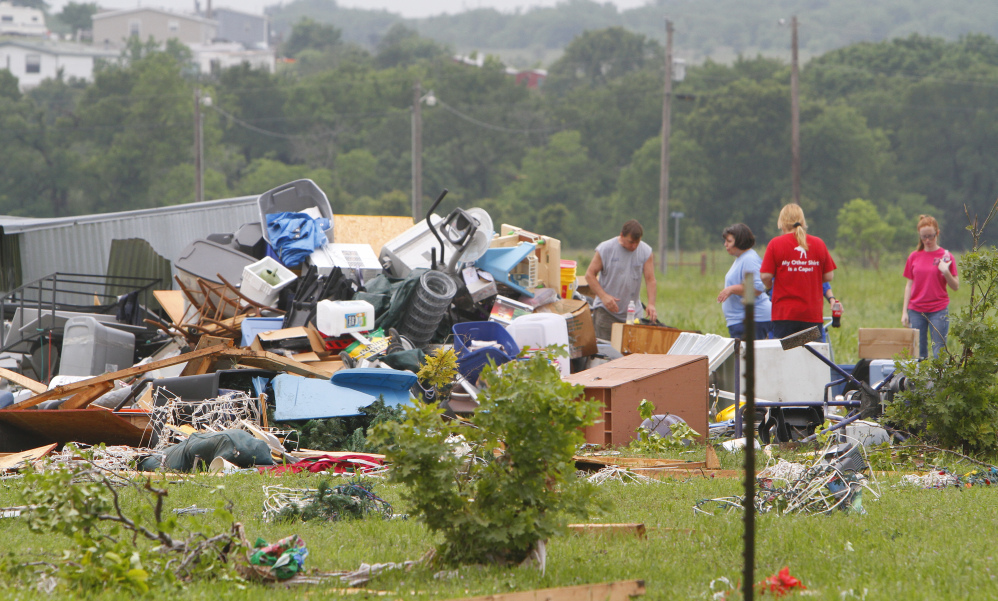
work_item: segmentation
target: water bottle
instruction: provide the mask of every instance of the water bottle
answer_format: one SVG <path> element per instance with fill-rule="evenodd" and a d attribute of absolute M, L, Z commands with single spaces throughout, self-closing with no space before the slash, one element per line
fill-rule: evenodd
<path fill-rule="evenodd" d="M 840 328 L 840 322 L 843 310 L 840 302 L 837 300 L 832 303 L 832 327 L 836 328 Z"/>
<path fill-rule="evenodd" d="M 632 299 L 629 303 L 627 310 L 627 316 L 626 323 L 631 324 L 635 323 L 636 309 L 635 303 Z"/>

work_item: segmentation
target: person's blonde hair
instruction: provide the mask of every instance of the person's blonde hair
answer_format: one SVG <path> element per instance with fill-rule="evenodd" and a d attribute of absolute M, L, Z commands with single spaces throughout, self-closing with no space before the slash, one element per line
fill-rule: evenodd
<path fill-rule="evenodd" d="M 784 206 L 781 210 L 778 219 L 778 226 L 782 231 L 793 232 L 798 243 L 798 245 L 806 251 L 808 247 L 806 236 L 806 232 L 807 226 L 803 211 L 799 205 L 791 203 Z"/>
<path fill-rule="evenodd" d="M 919 220 L 916 229 L 916 233 L 919 234 L 919 242 L 917 250 L 922 252 L 925 248 L 924 241 L 922 241 L 920 234 L 920 230 L 925 227 L 933 227 L 936 233 L 937 241 L 940 234 L 939 226 L 937 220 L 931 216 L 923 214 L 919 216 Z"/>

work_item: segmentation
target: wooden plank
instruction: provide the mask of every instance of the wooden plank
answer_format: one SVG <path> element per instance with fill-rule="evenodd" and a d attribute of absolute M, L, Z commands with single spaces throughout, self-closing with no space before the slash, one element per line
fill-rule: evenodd
<path fill-rule="evenodd" d="M 103 443 L 114 445 L 140 446 L 144 431 L 106 409 L 94 408 L 67 410 L 63 409 L 43 410 L 0 410 L 0 423 L 8 424 L 32 436 L 36 444 L 76 442 L 92 445 Z"/>
<path fill-rule="evenodd" d="M 0 368 L 0 377 L 5 379 L 37 394 L 44 393 L 47 389 L 46 385 L 13 371 L 4 368 Z"/>
<path fill-rule="evenodd" d="M 55 449 L 58 445 L 54 443 L 17 453 L 6 454 L 0 458 L 0 472 L 17 468 L 23 463 L 29 463 L 43 457 Z"/>
<path fill-rule="evenodd" d="M 370 244 L 375 255 L 379 255 L 383 245 L 413 227 L 415 221 L 410 217 L 355 215 L 344 215 L 336 214 L 334 221 L 334 240 L 339 243 Z"/>
<path fill-rule="evenodd" d="M 569 530 L 577 534 L 584 534 L 588 533 L 597 534 L 626 534 L 633 535 L 640 539 L 644 539 L 647 537 L 645 524 L 641 523 L 588 523 L 586 524 L 570 524 L 567 526 Z"/>
<path fill-rule="evenodd" d="M 710 470 L 715 470 L 720 469 L 720 462 L 715 450 L 712 445 L 708 444 L 706 447 L 706 456 L 705 460 L 706 468 Z"/>
<path fill-rule="evenodd" d="M 207 373 L 215 362 L 216 358 L 212 355 L 195 360 L 189 361 L 179 375 L 184 376 L 201 375 Z M 198 342 L 195 350 L 200 350 L 220 345 L 225 348 L 230 348 L 234 346 L 233 340 L 228 338 L 223 338 L 207 335 L 202 335 Z"/>
<path fill-rule="evenodd" d="M 680 335 L 684 330 L 664 327 L 634 324 L 624 324 L 621 335 L 620 352 L 625 355 L 637 353 L 654 354 L 667 354 Z"/>
<path fill-rule="evenodd" d="M 60 409 L 80 409 L 85 408 L 91 403 L 103 395 L 111 390 L 114 386 L 113 382 L 102 382 L 81 391 L 60 405 Z"/>
<path fill-rule="evenodd" d="M 464 598 L 453 601 L 624 601 L 645 594 L 645 585 L 643 580 L 630 580 L 596 584 L 592 584 L 518 592 Z"/>
<path fill-rule="evenodd" d="M 680 460 L 637 457 L 605 456 L 576 456 L 572 458 L 578 463 L 587 463 L 628 468 L 674 468 L 697 469 L 706 467 L 705 462 L 695 462 Z"/>
<path fill-rule="evenodd" d="M 184 323 L 184 319 L 185 305 L 183 292 L 179 290 L 155 290 L 152 294 L 174 324 L 178 326 Z"/>
<path fill-rule="evenodd" d="M 226 349 L 222 346 L 217 346 L 195 351 L 132 367 L 57 387 L 21 402 L 0 410 L 0 412 L 31 408 L 47 400 L 66 397 L 97 384 L 135 377 L 151 371 L 183 363 L 206 356 L 218 353 Z"/>

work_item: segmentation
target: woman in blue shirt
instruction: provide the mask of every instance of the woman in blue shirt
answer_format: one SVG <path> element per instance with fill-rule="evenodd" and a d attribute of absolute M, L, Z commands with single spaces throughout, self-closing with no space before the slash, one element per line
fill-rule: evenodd
<path fill-rule="evenodd" d="M 756 293 L 754 318 L 756 327 L 755 339 L 765 339 L 771 337 L 772 328 L 771 315 L 772 305 L 763 285 L 759 273 L 762 261 L 758 254 L 752 249 L 756 240 L 749 227 L 741 222 L 723 229 L 722 235 L 726 251 L 736 258 L 725 277 L 724 286 L 716 299 L 722 306 L 730 338 L 741 338 L 744 333 L 744 307 L 741 302 L 744 291 L 743 283 L 746 274 L 752 273 Z"/>

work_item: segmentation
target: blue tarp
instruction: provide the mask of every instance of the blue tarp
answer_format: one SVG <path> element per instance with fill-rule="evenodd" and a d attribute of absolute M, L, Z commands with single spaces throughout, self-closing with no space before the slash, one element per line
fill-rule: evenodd
<path fill-rule="evenodd" d="M 277 253 L 280 260 L 285 266 L 294 267 L 301 265 L 312 252 L 328 242 L 325 234 L 317 220 L 304 213 L 283 212 L 266 215 L 268 235 L 271 245 Z"/>
<path fill-rule="evenodd" d="M 320 419 L 360 415 L 360 409 L 370 405 L 383 395 L 385 406 L 392 406 L 410 402 L 409 388 L 417 382 L 417 376 L 411 372 L 377 368 L 359 368 L 335 372 L 330 382 L 286 374 L 277 375 L 273 380 L 275 403 L 274 419 L 278 421 Z"/>

